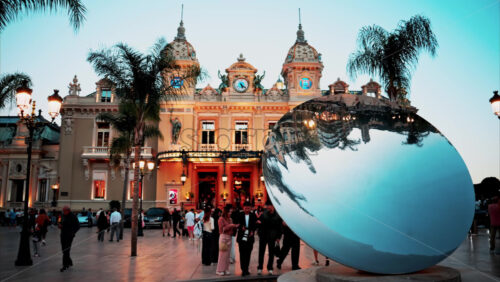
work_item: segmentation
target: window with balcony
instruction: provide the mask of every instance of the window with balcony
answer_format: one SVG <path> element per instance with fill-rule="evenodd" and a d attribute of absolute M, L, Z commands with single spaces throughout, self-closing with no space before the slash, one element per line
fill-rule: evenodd
<path fill-rule="evenodd" d="M 111 89 L 105 89 L 105 88 L 101 90 L 101 102 L 111 102 Z"/>
<path fill-rule="evenodd" d="M 96 146 L 99 147 L 107 147 L 111 144 L 109 144 L 110 134 L 110 127 L 109 123 L 101 122 L 97 122 L 97 135 Z"/>
<path fill-rule="evenodd" d="M 38 184 L 38 188 L 37 199 L 39 202 L 47 202 L 48 192 L 48 186 L 47 179 L 40 179 Z"/>
<path fill-rule="evenodd" d="M 107 177 L 106 172 L 95 172 L 94 170 L 93 177 L 92 185 L 93 193 L 93 199 L 105 199 L 106 197 L 106 183 Z"/>
<path fill-rule="evenodd" d="M 202 127 L 201 144 L 215 144 L 215 122 L 213 121 L 203 121 L 202 123 Z"/>
<path fill-rule="evenodd" d="M 240 121 L 242 122 L 236 122 L 235 127 L 235 136 L 234 141 L 235 139 L 235 144 L 248 144 L 248 122 L 244 121 Z"/>

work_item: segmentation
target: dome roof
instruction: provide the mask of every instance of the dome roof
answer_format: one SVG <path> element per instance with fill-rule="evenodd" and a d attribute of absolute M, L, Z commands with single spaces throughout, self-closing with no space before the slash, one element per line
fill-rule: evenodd
<path fill-rule="evenodd" d="M 286 58 L 284 63 L 301 62 L 321 62 L 321 54 L 317 52 L 315 48 L 308 44 L 304 36 L 304 32 L 300 23 L 299 28 L 297 32 L 297 39 L 295 43 L 289 50 Z"/>
<path fill-rule="evenodd" d="M 165 49 L 168 55 L 172 56 L 174 60 L 186 60 L 197 61 L 195 49 L 193 47 L 186 39 L 185 33 L 185 29 L 182 21 L 181 20 L 177 35 L 174 40 L 167 45 Z"/>

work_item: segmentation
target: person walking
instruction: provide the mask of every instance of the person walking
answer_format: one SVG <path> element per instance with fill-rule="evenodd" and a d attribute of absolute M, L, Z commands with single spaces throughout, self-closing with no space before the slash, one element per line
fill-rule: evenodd
<path fill-rule="evenodd" d="M 63 255 L 63 267 L 59 270 L 62 272 L 66 270 L 71 266 L 73 266 L 72 260 L 70 256 L 71 246 L 76 233 L 79 230 L 80 226 L 78 219 L 68 206 L 64 206 L 59 227 L 61 230 L 60 238 Z"/>
<path fill-rule="evenodd" d="M 108 219 L 105 213 L 106 212 L 101 211 L 98 216 L 97 220 L 98 236 L 98 241 L 102 242 L 104 241 L 105 233 L 105 232 L 109 226 L 108 221 Z"/>
<path fill-rule="evenodd" d="M 318 257 L 318 251 L 314 249 L 313 248 L 313 253 L 315 261 L 315 262 L 312 264 L 316 266 L 320 264 Z M 328 257 L 325 257 L 325 266 L 329 266 L 330 264 Z"/>
<path fill-rule="evenodd" d="M 500 231 L 500 198 L 498 198 L 496 203 L 491 203 L 493 204 L 488 205 L 488 210 L 490 221 L 490 231 L 489 233 L 490 237 L 489 241 L 490 245 L 490 254 L 491 254 L 495 253 L 496 241 L 496 237 L 497 231 Z M 500 254 L 500 252 L 496 252 L 498 254 Z"/>
<path fill-rule="evenodd" d="M 229 268 L 230 263 L 229 260 L 230 258 L 231 240 L 232 235 L 238 226 L 237 224 L 233 224 L 230 215 L 230 206 L 226 206 L 223 211 L 221 216 L 218 221 L 219 231 L 220 235 L 219 246 L 219 251 L 216 275 L 230 275 Z"/>
<path fill-rule="evenodd" d="M 118 243 L 119 241 L 119 224 L 121 220 L 121 214 L 116 210 L 118 209 L 114 208 L 112 214 L 111 212 L 110 221 L 111 230 L 110 237 L 110 242 L 113 242 L 113 238 L 115 233 L 116 233 L 116 238 Z"/>
<path fill-rule="evenodd" d="M 283 245 L 279 254 L 277 254 L 278 259 L 277 260 L 277 268 L 281 270 L 281 265 L 291 249 L 292 250 L 291 255 L 292 266 L 292 270 L 297 270 L 301 269 L 298 264 L 299 263 L 300 249 L 300 238 L 291 230 L 287 224 L 283 220 Z"/>
<path fill-rule="evenodd" d="M 242 272 L 242 276 L 246 276 L 250 274 L 248 269 L 249 267 L 251 253 L 253 248 L 254 240 L 254 235 L 256 228 L 256 218 L 255 214 L 251 212 L 251 204 L 248 202 L 244 202 L 243 213 L 240 212 L 238 222 L 240 223 L 237 234 L 237 240 L 239 248 L 240 258 L 240 265 Z"/>
<path fill-rule="evenodd" d="M 194 229 L 195 221 L 194 209 L 191 209 L 190 211 L 186 213 L 185 218 L 185 223 L 187 228 L 189 240 L 194 240 L 194 236 L 193 233 Z"/>
<path fill-rule="evenodd" d="M 205 207 L 204 215 L 201 221 L 203 225 L 202 230 L 202 264 L 207 265 L 207 266 L 211 265 L 211 255 L 212 239 L 212 235 L 214 228 L 214 220 L 212 216 L 211 215 L 211 208 L 208 206 Z"/>
<path fill-rule="evenodd" d="M 45 238 L 48 231 L 48 227 L 50 224 L 50 220 L 46 213 L 45 209 L 41 208 L 43 209 L 40 209 L 39 214 L 35 221 L 36 225 L 39 229 L 39 233 L 42 245 L 45 246 L 46 244 Z"/>
<path fill-rule="evenodd" d="M 168 209 L 166 209 L 163 215 L 162 220 L 163 237 L 165 237 L 165 230 L 167 230 L 167 234 L 169 238 L 170 237 L 171 223 L 171 215 Z"/>
<path fill-rule="evenodd" d="M 181 234 L 179 230 L 178 229 L 178 225 L 180 221 L 180 216 L 179 212 L 175 207 L 172 213 L 172 224 L 173 234 L 173 238 L 176 238 L 177 234 L 181 237 Z"/>
<path fill-rule="evenodd" d="M 282 221 L 280 217 L 276 212 L 272 203 L 269 200 L 266 204 L 268 210 L 264 212 L 260 219 L 257 223 L 260 223 L 259 236 L 259 249 L 258 268 L 257 273 L 261 276 L 263 267 L 265 251 L 267 245 L 268 251 L 268 260 L 267 269 L 269 274 L 272 275 L 273 273 L 273 267 L 275 252 L 275 250 L 279 248 L 279 242 L 281 237 L 282 231 Z"/>

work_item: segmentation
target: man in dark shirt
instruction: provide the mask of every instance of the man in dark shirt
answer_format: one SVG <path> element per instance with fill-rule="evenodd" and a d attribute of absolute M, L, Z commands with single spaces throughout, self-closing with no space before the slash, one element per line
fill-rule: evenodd
<path fill-rule="evenodd" d="M 251 207 L 249 202 L 244 202 L 243 213 L 239 213 L 239 220 L 238 218 L 239 225 L 237 233 L 237 241 L 239 246 L 240 258 L 240 265 L 242 272 L 242 276 L 246 276 L 250 274 L 248 270 L 250 259 L 251 253 L 253 248 L 254 240 L 254 235 L 256 227 L 256 217 L 254 213 L 251 213 Z"/>
<path fill-rule="evenodd" d="M 63 254 L 63 267 L 59 270 L 62 272 L 67 269 L 71 266 L 73 266 L 73 264 L 70 256 L 70 252 L 73 239 L 77 231 L 79 230 L 80 226 L 79 222 L 76 216 L 73 214 L 68 206 L 63 207 L 63 213 L 59 227 L 61 231 L 60 237 Z"/>
<path fill-rule="evenodd" d="M 273 275 L 273 266 L 275 251 L 275 249 L 279 249 L 279 243 L 282 233 L 282 220 L 276 212 L 272 203 L 269 200 L 266 204 L 267 210 L 261 217 L 257 222 L 257 224 L 260 224 L 259 235 L 259 257 L 258 274 L 260 275 L 262 271 L 266 246 L 268 247 L 268 253 L 269 255 L 267 267 L 269 274 Z"/>
<path fill-rule="evenodd" d="M 300 239 L 288 226 L 284 221 L 283 223 L 283 245 L 279 255 L 277 254 L 278 257 L 277 262 L 277 268 L 281 270 L 281 266 L 288 253 L 291 247 L 292 251 L 291 254 L 292 266 L 292 270 L 296 270 L 300 269 L 299 264 L 298 266 L 299 261 L 300 249 Z"/>

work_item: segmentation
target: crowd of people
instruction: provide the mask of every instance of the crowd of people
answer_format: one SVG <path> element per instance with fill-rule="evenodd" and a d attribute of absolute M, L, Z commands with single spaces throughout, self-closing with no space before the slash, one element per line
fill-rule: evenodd
<path fill-rule="evenodd" d="M 274 266 L 280 269 L 285 259 L 291 251 L 291 261 L 293 271 L 299 269 L 300 239 L 281 218 L 270 201 L 263 206 L 252 206 L 250 202 L 245 202 L 242 208 L 228 204 L 223 209 L 213 208 L 207 205 L 204 209 L 178 210 L 174 208 L 172 212 L 166 209 L 162 219 L 162 237 L 183 238 L 192 241 L 200 240 L 201 248 L 201 263 L 207 266 L 217 263 L 216 275 L 230 275 L 229 266 L 236 262 L 235 248 L 239 248 L 239 262 L 243 277 L 250 274 L 250 264 L 253 247 L 258 237 L 258 257 L 257 274 L 261 276 L 264 266 L 266 249 L 268 254 L 266 267 L 268 274 L 273 274 Z M 60 271 L 64 271 L 73 265 L 70 255 L 72 241 L 80 227 L 79 219 L 66 205 L 61 212 L 54 210 L 47 212 L 43 209 L 30 209 L 28 215 L 29 229 L 32 235 L 31 239 L 33 243 L 34 256 L 40 256 L 41 247 L 46 245 L 46 235 L 50 226 L 58 226 L 60 230 L 60 237 L 63 256 L 63 266 Z M 106 231 L 110 233 L 109 241 L 113 242 L 115 238 L 118 243 L 122 237 L 120 233 L 120 224 L 123 220 L 120 212 L 116 208 L 108 211 L 100 209 L 95 213 L 95 217 L 97 229 L 97 240 L 103 243 Z M 494 254 L 496 236 L 500 231 L 500 199 L 496 198 L 485 207 L 490 222 L 490 252 Z M 11 209 L 4 212 L 1 224 L 10 228 L 22 225 L 24 213 L 20 210 Z M 89 210 L 83 209 L 78 216 L 88 216 L 88 226 L 92 227 L 94 214 Z M 318 252 L 314 250 L 314 265 L 319 265 Z M 325 265 L 329 265 L 329 259 L 325 258 Z M 480 201 L 476 206 L 480 207 Z"/>
<path fill-rule="evenodd" d="M 170 236 L 170 228 L 174 229 L 174 238 L 177 225 L 182 231 L 181 236 L 186 236 L 190 240 L 201 240 L 201 261 L 203 265 L 217 264 L 216 275 L 229 275 L 229 265 L 236 262 L 235 247 L 239 250 L 239 261 L 243 276 L 250 275 L 249 269 L 253 247 L 257 237 L 259 241 L 257 274 L 262 274 L 265 258 L 266 248 L 268 254 L 266 267 L 268 274 L 273 274 L 275 262 L 277 268 L 281 270 L 281 266 L 291 249 L 292 270 L 299 270 L 300 240 L 279 216 L 271 202 L 266 202 L 265 209 L 261 206 L 253 207 L 250 202 L 245 202 L 242 209 L 228 204 L 222 209 L 206 206 L 203 210 L 197 211 L 193 209 L 181 212 L 174 210 L 172 214 L 164 216 L 164 235 Z M 280 240 L 284 241 L 280 248 Z"/>

